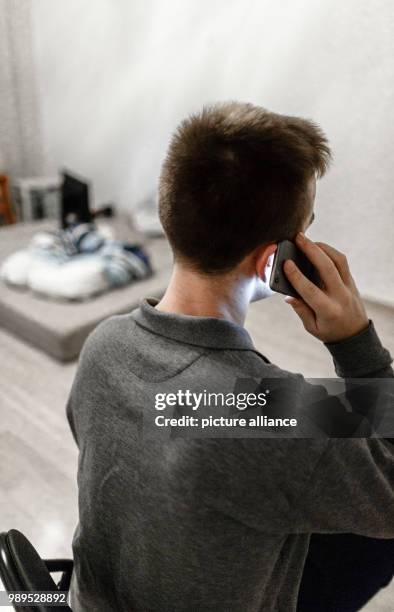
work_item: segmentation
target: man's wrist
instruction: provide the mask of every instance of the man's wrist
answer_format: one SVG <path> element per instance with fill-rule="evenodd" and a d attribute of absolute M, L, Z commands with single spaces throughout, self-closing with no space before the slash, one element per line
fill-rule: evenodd
<path fill-rule="evenodd" d="M 334 340 L 328 340 L 324 343 L 327 345 L 328 344 L 332 345 L 341 343 L 351 339 L 357 336 L 369 328 L 370 320 L 366 318 L 363 322 L 361 322 L 349 332 L 349 328 L 341 335 L 337 336 Z"/>
<path fill-rule="evenodd" d="M 331 342 L 325 343 L 333 358 L 337 375 L 343 377 L 363 377 L 388 367 L 392 361 L 391 355 L 383 346 L 376 332 L 373 322 L 370 319 L 368 325 L 356 334 L 337 342 Z"/>

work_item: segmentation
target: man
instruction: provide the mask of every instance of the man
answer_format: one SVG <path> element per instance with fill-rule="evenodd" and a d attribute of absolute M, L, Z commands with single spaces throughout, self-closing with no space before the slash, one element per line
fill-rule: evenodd
<path fill-rule="evenodd" d="M 278 115 L 248 104 L 231 103 L 212 106 L 182 122 L 172 140 L 160 177 L 160 216 L 174 254 L 174 268 L 170 283 L 161 301 L 147 299 L 133 313 L 112 318 L 95 329 L 84 348 L 68 405 L 69 422 L 80 450 L 79 471 L 79 523 L 74 540 L 75 567 L 73 604 L 75 610 L 176 612 L 203 611 L 228 612 L 287 611 L 302 610 L 353 610 L 373 594 L 362 592 L 365 579 L 356 591 L 363 601 L 343 604 L 355 585 L 337 593 L 324 575 L 324 534 L 359 534 L 379 546 L 372 563 L 381 564 L 379 541 L 388 543 L 386 562 L 372 588 L 373 593 L 392 576 L 394 525 L 394 453 L 390 441 L 376 438 L 333 439 L 326 436 L 298 440 L 279 432 L 263 437 L 200 437 L 188 434 L 154 435 L 147 424 L 158 393 L 175 396 L 178 391 L 232 391 L 239 380 L 292 382 L 300 398 L 311 392 L 303 376 L 280 370 L 257 351 L 243 326 L 249 303 L 267 294 L 267 267 L 279 241 L 292 238 L 318 270 L 324 285 L 320 289 L 307 280 L 292 262 L 285 262 L 285 273 L 301 298 L 288 300 L 309 333 L 325 343 L 340 377 L 392 377 L 391 356 L 382 346 L 366 314 L 344 255 L 328 245 L 312 243 L 304 234 L 313 218 L 316 179 L 325 173 L 330 155 L 327 139 L 316 125 L 302 119 Z M 312 559 L 307 556 L 312 533 L 322 538 Z"/>

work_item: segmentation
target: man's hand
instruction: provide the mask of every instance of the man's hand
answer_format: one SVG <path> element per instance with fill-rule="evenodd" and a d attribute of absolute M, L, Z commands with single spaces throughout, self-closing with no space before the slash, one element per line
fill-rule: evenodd
<path fill-rule="evenodd" d="M 350 272 L 346 256 L 327 244 L 321 243 L 314 243 L 302 234 L 297 234 L 296 245 L 301 249 L 317 270 L 323 283 L 323 288 L 317 287 L 303 275 L 293 261 L 287 260 L 284 265 L 284 271 L 288 279 L 302 299 L 287 297 L 286 301 L 290 304 L 301 319 L 306 330 L 314 336 L 324 342 L 337 342 L 355 335 L 368 327 L 369 321 L 362 301 Z"/>

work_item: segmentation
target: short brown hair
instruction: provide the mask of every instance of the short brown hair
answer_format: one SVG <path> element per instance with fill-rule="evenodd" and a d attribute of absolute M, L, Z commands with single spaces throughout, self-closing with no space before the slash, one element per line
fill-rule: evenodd
<path fill-rule="evenodd" d="M 230 102 L 204 107 L 200 113 L 192 115 L 181 123 L 171 141 L 162 168 L 159 187 L 159 208 L 160 218 L 176 258 L 187 261 L 200 271 L 208 273 L 229 271 L 259 245 L 292 238 L 300 229 L 305 217 L 305 202 L 307 181 L 315 174 L 320 177 L 325 173 L 330 159 L 330 151 L 326 137 L 318 126 L 309 120 L 272 113 L 260 107 L 245 103 Z"/>

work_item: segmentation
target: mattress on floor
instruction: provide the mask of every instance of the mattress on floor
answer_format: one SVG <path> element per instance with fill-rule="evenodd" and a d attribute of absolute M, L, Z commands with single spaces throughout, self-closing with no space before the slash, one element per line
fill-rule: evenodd
<path fill-rule="evenodd" d="M 113 226 L 117 238 L 143 244 L 150 256 L 154 270 L 153 276 L 123 288 L 114 290 L 83 302 L 63 302 L 45 299 L 28 291 L 16 290 L 5 285 L 0 280 L 0 325 L 21 338 L 61 361 L 67 361 L 77 358 L 85 339 L 100 321 L 112 315 L 126 313 L 135 308 L 143 297 L 161 297 L 166 287 L 170 276 L 172 257 L 166 238 L 143 238 L 135 233 L 122 218 L 101 223 Z M 37 221 L 30 223 L 24 223 L 0 228 L 0 262 L 16 250 L 24 248 L 35 233 L 57 227 L 50 221 Z"/>

